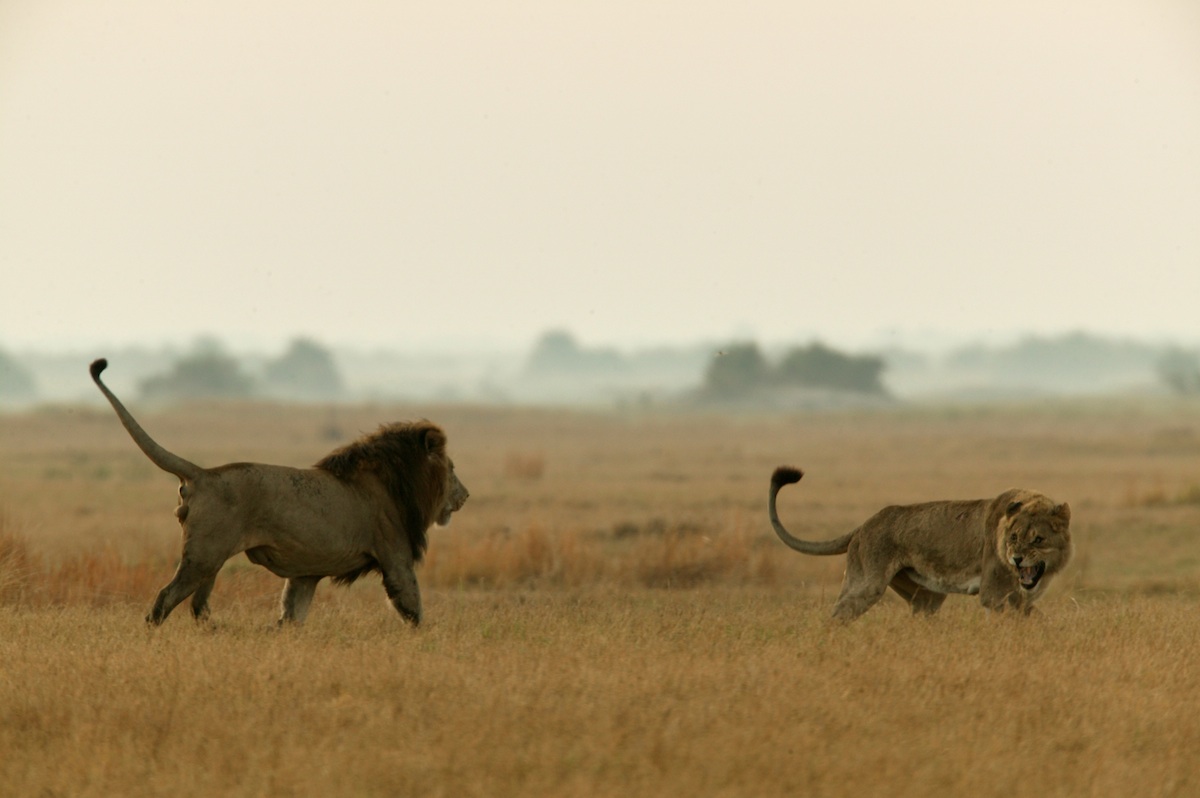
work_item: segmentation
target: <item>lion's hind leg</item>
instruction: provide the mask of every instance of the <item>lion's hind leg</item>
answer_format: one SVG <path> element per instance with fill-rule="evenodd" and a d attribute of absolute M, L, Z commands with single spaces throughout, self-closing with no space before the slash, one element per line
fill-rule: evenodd
<path fill-rule="evenodd" d="M 199 605 L 200 618 L 206 612 L 208 594 L 211 590 L 217 574 L 224 561 L 220 560 L 214 565 L 206 561 L 199 561 L 189 558 L 186 551 L 173 578 L 158 594 L 152 610 L 146 617 L 146 622 L 156 626 L 161 624 L 180 602 L 202 590 Z M 192 605 L 196 612 L 196 604 Z"/>
<path fill-rule="evenodd" d="M 204 621 L 208 619 L 209 615 L 209 610 L 208 599 L 214 587 L 217 574 L 214 573 L 202 582 L 196 589 L 191 598 L 191 610 L 194 618 L 198 621 Z"/>
<path fill-rule="evenodd" d="M 172 579 L 159 593 L 151 611 L 146 617 L 147 624 L 160 625 L 178 605 L 190 596 L 192 600 L 192 611 L 195 619 L 202 620 L 208 616 L 208 601 L 218 573 L 227 559 L 238 550 L 230 543 L 227 536 L 197 522 L 197 517 L 203 515 L 193 506 L 186 519 L 181 522 L 183 529 L 183 544 L 180 562 Z"/>

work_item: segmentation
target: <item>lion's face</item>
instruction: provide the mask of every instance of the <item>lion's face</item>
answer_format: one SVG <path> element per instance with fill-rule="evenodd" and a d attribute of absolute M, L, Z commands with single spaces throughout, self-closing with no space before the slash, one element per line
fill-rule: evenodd
<path fill-rule="evenodd" d="M 1006 513 L 1006 524 L 1001 524 L 1000 557 L 1012 567 L 1024 591 L 1033 591 L 1045 576 L 1057 572 L 1066 564 L 1071 552 L 1071 543 L 1069 533 L 1070 507 L 1065 503 L 1056 505 L 1047 503 L 1043 506 L 1035 503 L 1029 505 L 1013 501 Z"/>
<path fill-rule="evenodd" d="M 436 522 L 439 526 L 446 526 L 450 521 L 452 513 L 458 511 L 465 503 L 469 496 L 469 491 L 458 478 L 455 472 L 453 463 L 451 460 L 448 475 L 448 488 L 445 494 L 446 498 L 444 503 L 439 512 Z"/>

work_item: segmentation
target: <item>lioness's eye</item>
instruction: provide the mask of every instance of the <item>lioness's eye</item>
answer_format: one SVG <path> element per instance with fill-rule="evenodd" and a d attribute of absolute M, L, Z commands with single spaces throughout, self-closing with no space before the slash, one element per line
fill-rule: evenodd
<path fill-rule="evenodd" d="M 1012 533 L 1010 537 L 1010 542 L 1015 543 L 1017 542 L 1017 537 L 1018 537 L 1016 533 Z"/>
<path fill-rule="evenodd" d="M 1033 541 L 1033 545 L 1040 545 L 1043 541 L 1043 540 L 1042 536 L 1036 536 Z"/>

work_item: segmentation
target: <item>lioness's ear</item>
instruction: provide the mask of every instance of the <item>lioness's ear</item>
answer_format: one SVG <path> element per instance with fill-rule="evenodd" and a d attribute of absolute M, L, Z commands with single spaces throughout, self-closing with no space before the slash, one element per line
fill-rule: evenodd
<path fill-rule="evenodd" d="M 432 454 L 440 452 L 445 448 L 447 440 L 445 435 L 440 429 L 434 428 L 430 428 L 423 431 L 422 436 L 424 445 L 427 453 Z"/>
<path fill-rule="evenodd" d="M 1061 518 L 1064 522 L 1069 522 L 1071 517 L 1071 511 L 1069 506 L 1070 505 L 1064 502 L 1054 507 L 1052 511 L 1053 514 Z"/>
<path fill-rule="evenodd" d="M 1007 507 L 1006 512 L 1006 517 L 1011 517 L 1021 510 L 1023 503 L 1020 501 L 1014 501 Z"/>

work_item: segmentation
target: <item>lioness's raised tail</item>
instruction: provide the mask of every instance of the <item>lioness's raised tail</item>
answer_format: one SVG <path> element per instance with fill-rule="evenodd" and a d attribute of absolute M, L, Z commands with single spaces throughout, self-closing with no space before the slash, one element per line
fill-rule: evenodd
<path fill-rule="evenodd" d="M 93 380 L 115 410 L 120 420 L 136 444 L 153 463 L 161 469 L 182 479 L 194 480 L 203 470 L 201 467 L 165 449 L 151 438 L 138 423 L 120 401 L 101 380 L 100 376 L 107 366 L 107 360 L 102 357 L 93 361 L 90 366 L 90 373 Z"/>
<path fill-rule="evenodd" d="M 778 516 L 776 505 L 777 495 L 782 486 L 799 482 L 804 473 L 799 469 L 789 466 L 779 466 L 772 475 L 769 498 L 769 515 L 773 528 L 780 539 L 789 547 L 799 552 L 810 555 L 834 555 L 846 553 L 854 532 L 832 540 L 817 542 L 804 541 L 793 536 L 782 524 Z"/>

